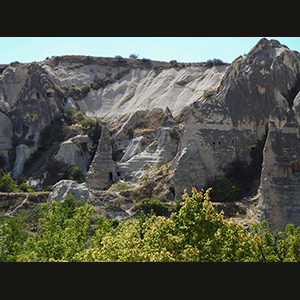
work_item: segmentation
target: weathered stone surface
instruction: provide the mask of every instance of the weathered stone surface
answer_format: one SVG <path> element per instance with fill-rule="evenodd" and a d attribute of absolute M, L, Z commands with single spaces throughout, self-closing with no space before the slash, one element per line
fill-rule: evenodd
<path fill-rule="evenodd" d="M 295 115 L 295 111 L 299 111 L 299 105 L 296 98 L 296 104 L 294 108 L 286 110 L 277 106 L 270 116 L 269 131 L 264 149 L 264 156 L 260 187 L 260 192 L 258 216 L 258 221 L 267 220 L 272 230 L 280 230 L 284 231 L 287 224 L 292 223 L 300 227 L 300 136 L 298 119 L 300 114 L 296 113 L 297 117 Z"/>
<path fill-rule="evenodd" d="M 185 122 L 176 156 L 172 163 L 171 167 L 174 171 L 173 179 L 177 197 L 182 193 L 185 187 L 188 191 L 194 186 L 199 188 L 204 186 L 208 179 L 213 179 L 224 174 L 224 167 L 232 161 L 237 159 L 251 163 L 251 149 L 260 138 L 265 134 L 270 114 L 277 105 L 284 109 L 291 105 L 295 92 L 299 86 L 299 66 L 300 54 L 273 40 L 261 39 L 250 51 L 245 57 L 239 57 L 228 67 L 218 88 L 215 95 L 207 98 L 203 97 L 191 105 Z"/>
<path fill-rule="evenodd" d="M 145 171 L 140 169 L 146 164 L 150 164 L 156 166 L 161 166 L 161 165 L 171 161 L 174 157 L 176 153 L 178 144 L 180 137 L 180 129 L 177 123 L 173 117 L 171 111 L 166 107 L 165 116 L 160 125 L 156 130 L 156 140 L 148 146 L 145 150 L 138 154 L 133 156 L 127 161 L 125 163 L 119 162 L 118 166 L 121 171 L 122 176 L 128 178 L 135 177 L 136 179 L 142 175 Z"/>
<path fill-rule="evenodd" d="M 117 179 L 117 167 L 116 163 L 112 159 L 112 146 L 111 142 L 108 128 L 104 125 L 102 128 L 101 136 L 98 144 L 97 149 L 86 178 L 86 186 L 91 189 L 105 189 L 109 188 L 112 183 Z"/>
<path fill-rule="evenodd" d="M 86 202 L 90 195 L 90 193 L 86 186 L 85 182 L 80 184 L 75 181 L 69 180 L 62 180 L 58 182 L 53 186 L 53 191 L 49 194 L 49 198 L 48 196 L 49 201 L 63 201 L 63 199 L 69 192 L 73 195 L 76 200 L 78 200 L 82 198 Z"/>
<path fill-rule="evenodd" d="M 25 82 L 17 96 L 11 104 L 11 117 L 14 127 L 14 132 L 17 137 L 23 139 L 23 142 L 30 146 L 38 143 L 39 131 L 45 126 L 49 124 L 52 120 L 60 115 L 63 111 L 63 106 L 61 101 L 56 92 L 54 84 L 49 80 L 41 67 L 36 64 L 31 64 L 28 68 L 28 70 Z"/>
<path fill-rule="evenodd" d="M 28 159 L 32 153 L 36 151 L 37 148 L 35 147 L 30 147 L 26 145 L 22 144 L 16 147 L 16 158 L 11 174 L 12 177 L 15 178 L 21 175 L 24 169 L 24 164 L 27 158 Z"/>
<path fill-rule="evenodd" d="M 121 160 L 121 162 L 124 162 L 128 160 L 134 156 L 140 153 L 144 150 L 143 147 L 142 142 L 144 139 L 144 137 L 142 136 L 135 138 L 131 140 L 127 148 L 126 147 L 126 151 Z"/>
<path fill-rule="evenodd" d="M 173 68 L 163 70 L 158 74 L 150 68 L 144 69 L 138 68 L 134 68 L 129 71 L 127 75 L 103 88 L 101 86 L 98 90 L 91 89 L 85 98 L 80 100 L 78 104 L 83 111 L 90 117 L 97 118 L 114 117 L 131 113 L 137 110 L 150 110 L 154 108 L 168 106 L 175 116 L 179 114 L 182 108 L 192 103 L 199 98 L 206 89 L 217 88 L 227 66 L 221 65 L 210 68 L 203 66 L 193 66 L 179 69 Z M 111 74 L 112 79 L 117 74 L 121 72 L 121 67 L 99 66 L 95 64 L 87 64 L 89 65 L 61 63 L 53 69 L 46 64 L 41 62 L 42 67 L 54 83 L 60 86 L 75 84 L 80 87 L 93 81 L 95 77 L 99 78 Z"/>
<path fill-rule="evenodd" d="M 57 153 L 54 157 L 55 159 L 60 160 L 70 166 L 74 165 L 79 167 L 83 170 L 83 174 L 86 175 L 88 166 L 89 166 L 91 158 L 88 150 L 92 143 L 91 139 L 86 135 L 78 135 L 66 141 L 61 145 Z"/>
<path fill-rule="evenodd" d="M 0 151 L 6 158 L 8 162 L 8 156 L 11 149 L 12 151 L 13 146 L 12 145 L 11 137 L 13 133 L 13 125 L 9 117 L 4 114 L 5 113 L 0 112 Z"/>

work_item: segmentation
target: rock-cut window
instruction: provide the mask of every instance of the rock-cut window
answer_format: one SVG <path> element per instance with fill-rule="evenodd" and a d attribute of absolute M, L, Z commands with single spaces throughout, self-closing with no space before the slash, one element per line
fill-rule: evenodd
<path fill-rule="evenodd" d="M 300 172 L 300 163 L 297 161 L 296 161 L 292 163 L 292 170 L 293 174 L 295 172 Z"/>

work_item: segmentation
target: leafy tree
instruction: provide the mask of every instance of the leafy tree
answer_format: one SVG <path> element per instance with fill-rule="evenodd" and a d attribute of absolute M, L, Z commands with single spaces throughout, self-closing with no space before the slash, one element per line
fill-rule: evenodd
<path fill-rule="evenodd" d="M 82 128 L 87 132 L 89 136 L 93 141 L 94 145 L 97 144 L 98 141 L 100 136 L 102 127 L 102 123 L 101 119 L 97 118 L 95 120 L 91 118 L 86 118 L 80 123 L 82 124 Z"/>
<path fill-rule="evenodd" d="M 69 125 L 73 124 L 72 123 L 72 122 L 74 115 L 74 110 L 70 108 L 67 108 L 65 111 L 65 112 L 62 117 L 65 122 Z"/>
<path fill-rule="evenodd" d="M 93 209 L 90 205 L 83 205 L 75 206 L 76 201 L 71 194 L 62 203 L 56 202 L 51 202 L 43 203 L 42 206 L 44 217 L 39 219 L 40 227 L 39 232 L 33 237 L 29 237 L 25 244 L 24 251 L 19 257 L 18 261 L 50 261 L 61 260 L 72 261 L 72 259 L 75 254 L 84 250 L 88 239 L 87 232 L 90 226 L 90 219 Z"/>
<path fill-rule="evenodd" d="M 212 188 L 211 197 L 213 201 L 222 202 L 236 201 L 238 198 L 238 189 L 232 182 L 228 177 L 223 176 L 215 182 L 212 186 Z"/>
<path fill-rule="evenodd" d="M 115 220 L 106 219 L 102 216 L 98 217 L 95 225 L 91 229 L 91 221 L 93 209 L 90 205 L 83 204 L 83 200 L 76 200 L 70 193 L 60 202 L 52 202 L 42 203 L 37 212 L 39 219 L 39 228 L 34 236 L 25 231 L 26 216 L 21 220 L 16 217 L 3 221 L 0 227 L 0 261 L 171 261 L 216 261 L 239 262 L 300 261 L 300 228 L 291 224 L 287 225 L 285 232 L 270 232 L 267 222 L 252 225 L 250 232 L 246 232 L 243 226 L 224 219 L 222 213 L 216 213 L 210 201 L 210 190 L 198 192 L 194 188 L 190 197 L 185 191 L 179 211 L 173 213 L 170 218 L 154 215 L 153 207 L 150 214 L 141 213 L 138 219 L 122 222 Z"/>
<path fill-rule="evenodd" d="M 0 226 L 0 261 L 3 262 L 8 261 L 12 262 L 17 260 L 17 256 L 21 251 L 22 247 L 24 243 L 28 237 L 28 233 L 24 229 L 26 225 L 20 220 L 14 217 L 15 218 L 10 218 L 4 222 Z"/>
<path fill-rule="evenodd" d="M 130 54 L 129 57 L 131 59 L 138 59 L 139 55 L 137 54 Z"/>
<path fill-rule="evenodd" d="M 13 179 L 11 178 L 10 173 L 8 173 L 3 175 L 0 181 L 0 191 L 5 192 L 13 192 L 15 190 L 16 186 L 16 185 Z"/>
<path fill-rule="evenodd" d="M 73 165 L 74 166 L 70 166 L 67 171 L 68 175 L 68 177 L 70 180 L 74 180 L 78 182 L 79 183 L 81 183 L 85 181 L 85 177 L 83 173 L 83 171 L 80 167 Z"/>
<path fill-rule="evenodd" d="M 145 199 L 143 199 L 139 202 L 140 204 L 141 209 L 143 210 L 145 214 L 149 214 L 153 209 L 153 212 L 157 215 L 165 215 L 169 210 L 167 206 L 160 201 L 158 200 L 147 198 Z"/>
<path fill-rule="evenodd" d="M 20 188 L 21 191 L 26 192 L 34 192 L 34 191 L 30 186 L 30 185 L 25 182 L 22 182 L 19 188 Z"/>

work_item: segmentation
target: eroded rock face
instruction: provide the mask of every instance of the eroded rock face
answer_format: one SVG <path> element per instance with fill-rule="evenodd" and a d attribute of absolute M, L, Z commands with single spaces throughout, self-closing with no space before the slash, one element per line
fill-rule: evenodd
<path fill-rule="evenodd" d="M 6 158 L 7 162 L 9 159 L 9 153 L 12 149 L 13 147 L 11 138 L 13 134 L 13 125 L 9 117 L 4 114 L 5 113 L 0 112 L 0 151 Z"/>
<path fill-rule="evenodd" d="M 28 69 L 26 80 L 18 94 L 11 105 L 11 119 L 15 128 L 14 132 L 18 139 L 22 139 L 24 144 L 28 144 L 28 146 L 35 145 L 38 141 L 39 135 L 39 131 L 57 117 L 64 111 L 62 103 L 56 92 L 55 86 L 48 78 L 46 74 L 42 73 L 43 69 L 36 64 L 32 64 Z"/>
<path fill-rule="evenodd" d="M 116 180 L 118 175 L 117 172 L 117 167 L 116 163 L 112 159 L 112 146 L 111 142 L 108 128 L 104 125 L 102 128 L 101 136 L 98 144 L 96 152 L 87 174 L 86 181 L 86 186 L 91 189 L 106 189 L 110 187 L 112 183 Z"/>
<path fill-rule="evenodd" d="M 76 111 L 83 110 L 87 116 L 116 124 L 111 137 L 107 127 L 103 126 L 96 153 L 90 167 L 88 149 L 90 140 L 77 136 L 63 142 L 59 150 L 48 155 L 71 165 L 77 165 L 86 172 L 88 168 L 86 185 L 87 189 L 107 189 L 114 182 L 120 179 L 139 180 L 149 166 L 161 166 L 168 163 L 169 169 L 174 171 L 168 183 L 176 199 L 180 199 L 184 188 L 189 192 L 194 186 L 199 190 L 206 186 L 207 182 L 224 175 L 224 168 L 237 159 L 249 163 L 253 160 L 251 152 L 258 142 L 268 133 L 264 151 L 264 160 L 261 178 L 259 220 L 269 220 L 271 228 L 282 229 L 289 222 L 300 225 L 299 190 L 300 154 L 299 150 L 300 96 L 297 92 L 300 88 L 300 54 L 273 40 L 261 39 L 245 57 L 240 56 L 229 65 L 225 64 L 211 67 L 204 64 L 195 64 L 172 66 L 165 63 L 158 68 L 139 62 L 98 58 L 67 56 L 30 64 L 13 63 L 1 69 L 0 80 L 0 152 L 11 161 L 12 176 L 22 175 L 24 162 L 39 146 L 39 132 L 63 113 L 67 107 Z M 149 129 L 140 124 L 156 117 L 156 124 Z"/>
<path fill-rule="evenodd" d="M 216 88 L 218 86 L 227 66 L 226 64 L 212 67 L 200 66 L 191 66 L 183 68 L 171 68 L 163 69 L 159 74 L 154 70 L 150 68 L 135 68 L 127 69 L 120 66 L 98 65 L 93 63 L 85 65 L 81 63 L 59 63 L 54 69 L 42 61 L 41 65 L 44 70 L 52 81 L 59 86 L 69 86 L 73 84 L 80 88 L 85 85 L 90 83 L 96 78 L 100 78 L 109 75 L 113 82 L 107 86 L 96 89 L 91 88 L 86 96 L 78 101 L 78 105 L 89 117 L 96 118 L 103 118 L 108 117 L 112 118 L 131 113 L 137 110 L 149 110 L 160 107 L 161 108 L 168 106 L 176 117 L 184 107 L 192 103 L 199 98 L 206 89 Z M 125 76 L 121 76 L 124 72 Z"/>
<path fill-rule="evenodd" d="M 284 109 L 278 106 L 274 110 L 270 116 L 269 131 L 264 149 L 264 158 L 261 179 L 258 217 L 258 221 L 267 220 L 271 230 L 279 230 L 284 231 L 287 224 L 292 223 L 296 226 L 300 226 L 300 205 L 299 201 L 300 195 L 300 136 L 298 118 L 299 120 L 299 106 L 297 100 L 294 109 Z"/>
<path fill-rule="evenodd" d="M 124 162 L 117 163 L 123 177 L 128 178 L 133 178 L 138 179 L 144 172 L 141 168 L 146 164 L 148 164 L 156 166 L 160 166 L 169 162 L 173 159 L 176 153 L 178 144 L 180 137 L 180 129 L 171 112 L 168 106 L 165 111 L 165 115 L 160 125 L 156 130 L 155 134 L 156 140 L 151 143 L 145 150 L 131 157 L 130 159 L 123 163 Z M 132 144 L 130 147 L 134 147 Z M 130 148 L 128 150 L 132 151 Z"/>
<path fill-rule="evenodd" d="M 291 104 L 295 91 L 299 85 L 299 64 L 300 54 L 290 50 L 285 46 L 274 40 L 261 39 L 250 51 L 246 56 L 237 58 L 226 71 L 215 95 L 196 101 L 191 106 L 182 133 L 177 154 L 171 166 L 174 170 L 173 179 L 177 197 L 182 193 L 185 188 L 190 191 L 191 187 L 202 188 L 206 183 L 208 179 L 213 179 L 224 174 L 224 168 L 232 161 L 237 159 L 251 163 L 251 149 L 260 138 L 265 134 L 270 114 L 277 105 L 285 110 Z"/>
<path fill-rule="evenodd" d="M 63 142 L 54 158 L 63 162 L 70 166 L 74 165 L 80 167 L 82 170 L 84 175 L 86 175 L 88 166 L 90 165 L 91 156 L 88 150 L 92 144 L 92 140 L 86 135 L 78 135 L 74 137 L 64 142 Z"/>

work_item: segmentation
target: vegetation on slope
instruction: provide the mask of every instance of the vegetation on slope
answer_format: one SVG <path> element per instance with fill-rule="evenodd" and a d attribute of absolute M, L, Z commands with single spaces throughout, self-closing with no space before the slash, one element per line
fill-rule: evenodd
<path fill-rule="evenodd" d="M 53 202 L 41 203 L 38 231 L 34 234 L 24 230 L 28 226 L 22 218 L 11 218 L 2 222 L 0 229 L 0 261 L 193 261 L 197 262 L 204 261 L 300 261 L 300 229 L 288 224 L 285 232 L 269 232 L 267 222 L 252 225 L 251 232 L 246 232 L 244 226 L 223 220 L 223 213 L 216 213 L 210 201 L 209 194 L 210 190 L 198 192 L 194 189 L 191 197 L 185 193 L 179 210 L 171 214 L 169 218 L 157 216 L 152 212 L 146 216 L 143 212 L 138 219 L 124 222 L 106 219 L 99 215 L 95 221 L 92 207 L 74 199 L 72 195 L 67 195 L 63 202 Z"/>

